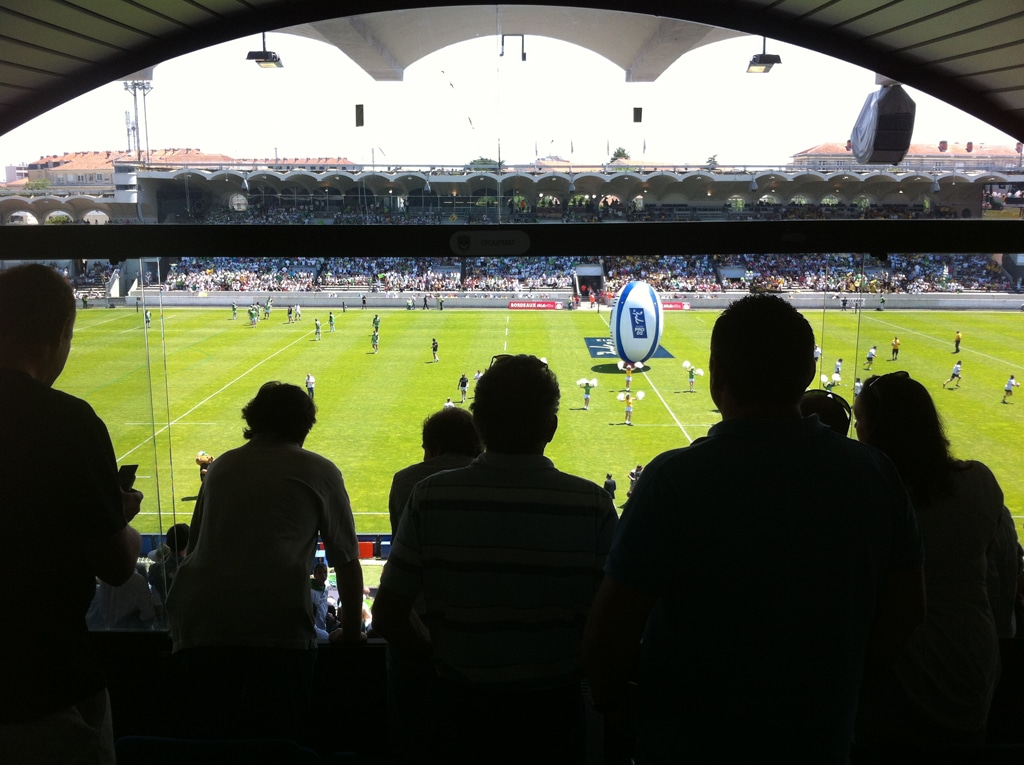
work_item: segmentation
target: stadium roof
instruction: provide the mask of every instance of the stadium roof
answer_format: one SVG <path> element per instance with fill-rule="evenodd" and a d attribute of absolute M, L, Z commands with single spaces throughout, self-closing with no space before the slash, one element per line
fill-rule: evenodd
<path fill-rule="evenodd" d="M 377 78 L 397 79 L 404 67 L 421 56 L 459 40 L 487 34 L 558 36 L 599 52 L 623 67 L 628 80 L 653 79 L 684 52 L 733 34 L 694 25 L 698 24 L 771 37 L 848 61 L 929 93 L 1024 141 L 1024 2 L 1020 0 L 727 0 L 639 0 L 631 4 L 632 13 L 620 13 L 620 2 L 566 3 L 559 7 L 514 3 L 435 8 L 428 2 L 297 0 L 146 0 L 128 3 L 88 3 L 77 0 L 0 0 L 0 135 L 77 96 L 177 56 L 246 35 L 283 29 L 336 44 Z M 345 13 L 344 21 L 335 21 L 341 8 Z"/>

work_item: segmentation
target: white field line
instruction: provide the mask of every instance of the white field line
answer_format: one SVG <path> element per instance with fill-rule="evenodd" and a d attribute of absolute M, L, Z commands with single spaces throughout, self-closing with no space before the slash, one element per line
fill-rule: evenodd
<path fill-rule="evenodd" d="M 125 318 L 123 314 L 122 315 L 113 317 L 106 320 L 97 321 L 89 324 L 88 326 L 78 326 L 77 321 L 74 330 L 75 333 L 86 331 L 110 322 L 118 321 Z"/>
<path fill-rule="evenodd" d="M 120 462 L 173 425 L 178 424 L 186 417 L 230 387 L 244 378 L 261 366 L 281 353 L 298 343 L 304 341 L 309 333 L 303 332 L 298 338 L 265 358 L 254 365 L 218 390 L 208 396 L 180 416 L 165 425 L 117 459 Z"/>
<path fill-rule="evenodd" d="M 353 516 L 386 516 L 390 513 L 379 511 L 362 511 L 352 510 Z M 166 515 L 166 513 L 161 513 L 161 511 L 141 511 L 136 515 L 143 516 L 153 516 Z"/>
<path fill-rule="evenodd" d="M 651 379 L 647 372 L 642 370 L 642 374 L 661 402 L 675 423 L 689 443 L 692 443 L 694 439 L 690 436 L 685 428 L 678 419 L 675 414 Z M 601 315 L 602 320 L 610 329 L 610 324 L 605 316 Z"/>
<path fill-rule="evenodd" d="M 674 429 L 676 426 L 669 423 L 632 423 L 632 426 L 640 428 L 648 427 L 657 428 L 661 427 L 672 428 Z M 622 423 L 612 423 L 615 424 L 624 424 Z"/>
<path fill-rule="evenodd" d="M 143 421 L 137 422 L 128 422 L 122 423 L 126 426 L 159 426 L 163 427 L 167 425 L 166 423 Z M 175 421 L 174 424 L 183 425 L 188 425 L 211 426 L 221 424 L 218 422 L 183 422 Z"/>
<path fill-rule="evenodd" d="M 904 335 L 904 334 L 915 335 L 932 341 L 941 345 L 950 345 L 953 340 L 943 340 L 939 338 L 912 330 L 906 329 L 900 325 L 887 321 L 879 319 L 873 316 L 867 317 L 879 324 L 895 328 L 900 330 L 899 334 Z M 1012 369 L 1018 368 L 1013 363 L 1006 360 L 973 350 L 968 347 L 964 347 L 960 354 L 972 354 L 1007 366 Z"/>
<path fill-rule="evenodd" d="M 646 371 L 641 371 L 644 377 L 650 385 L 669 413 L 673 420 L 687 439 L 688 443 L 692 443 L 694 439 L 690 437 L 690 436 L 678 419 L 649 376 Z"/>

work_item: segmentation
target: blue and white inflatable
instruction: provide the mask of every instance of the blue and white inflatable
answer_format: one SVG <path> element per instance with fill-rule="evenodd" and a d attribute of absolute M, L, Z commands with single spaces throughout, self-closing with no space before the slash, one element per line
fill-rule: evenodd
<path fill-rule="evenodd" d="M 658 350 L 663 328 L 663 309 L 659 298 L 653 287 L 646 282 L 634 281 L 624 286 L 617 296 L 612 309 L 610 326 L 612 344 L 618 357 L 625 362 L 633 363 L 646 361 Z"/>

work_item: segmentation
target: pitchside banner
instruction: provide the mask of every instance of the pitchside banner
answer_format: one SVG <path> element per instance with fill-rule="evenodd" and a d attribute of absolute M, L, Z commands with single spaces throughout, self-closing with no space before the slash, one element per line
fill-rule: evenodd
<path fill-rule="evenodd" d="M 584 339 L 590 354 L 591 358 L 605 358 L 618 359 L 614 344 L 609 337 L 598 338 L 592 337 L 585 337 Z M 675 357 L 660 345 L 651 358 L 673 358 Z"/>
<path fill-rule="evenodd" d="M 554 301 L 510 301 L 507 307 L 511 310 L 560 310 L 564 308 L 563 302 Z"/>
<path fill-rule="evenodd" d="M 673 301 L 666 301 L 662 300 L 662 306 L 663 310 L 691 310 L 691 305 L 689 302 Z"/>

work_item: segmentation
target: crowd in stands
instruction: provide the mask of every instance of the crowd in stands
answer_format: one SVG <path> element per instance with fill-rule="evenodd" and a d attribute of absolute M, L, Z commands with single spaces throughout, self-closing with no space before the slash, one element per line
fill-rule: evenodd
<path fill-rule="evenodd" d="M 1001 266 L 988 255 L 893 254 L 886 263 L 865 255 L 844 253 L 799 255 L 762 254 L 672 256 L 546 257 L 503 257 L 462 260 L 455 256 L 429 257 L 241 258 L 184 257 L 170 269 L 165 285 L 166 289 L 197 291 L 332 291 L 351 290 L 394 294 L 410 292 L 525 293 L 575 290 L 577 266 L 603 264 L 606 292 L 614 293 L 631 280 L 646 280 L 662 293 L 710 295 L 730 288 L 748 291 L 797 291 L 918 293 L 1013 290 L 1013 284 Z"/>
<path fill-rule="evenodd" d="M 718 262 L 720 268 L 735 286 L 756 291 L 811 291 L 854 292 L 860 289 L 864 280 L 861 272 L 872 273 L 881 265 L 869 255 L 843 254 L 810 254 L 806 256 L 799 256 L 780 254 L 748 254 L 721 256 Z M 865 288 L 870 289 L 870 284 L 864 284 Z"/>
<path fill-rule="evenodd" d="M 194 291 L 308 291 L 314 289 L 314 281 L 321 268 L 322 259 L 301 257 L 244 259 L 224 257 L 193 257 L 185 256 L 172 266 L 166 280 L 169 289 Z"/>
<path fill-rule="evenodd" d="M 914 219 L 957 218 L 960 211 L 949 207 L 897 204 L 872 205 L 864 207 L 854 204 L 776 204 L 760 202 L 737 207 L 729 203 L 721 204 L 698 203 L 690 204 L 648 204 L 641 208 L 632 205 L 627 216 L 630 221 L 641 222 L 657 222 L 715 220 L 773 221 L 784 220 Z"/>
<path fill-rule="evenodd" d="M 502 291 L 567 290 L 573 287 L 573 272 L 580 259 L 575 257 L 561 256 L 549 258 L 518 258 L 514 257 L 478 259 L 466 265 L 466 277 L 464 281 L 464 290 Z"/>
<path fill-rule="evenodd" d="M 914 294 L 933 292 L 960 292 L 965 290 L 998 291 L 1008 291 L 1012 289 L 1012 283 L 1004 270 L 988 256 L 982 254 L 955 256 L 943 254 L 911 255 L 895 254 L 890 256 L 889 267 L 879 279 L 884 291 Z"/>
<path fill-rule="evenodd" d="M 498 223 L 499 216 L 503 222 L 529 223 L 540 220 L 570 222 L 598 222 L 612 218 L 640 222 L 657 222 L 715 220 L 790 220 L 913 219 L 958 218 L 961 211 L 957 208 L 933 205 L 888 204 L 863 206 L 855 204 L 774 204 L 762 202 L 740 206 L 702 203 L 626 205 L 620 203 L 534 206 L 499 211 L 496 205 L 478 205 L 459 198 L 454 219 L 450 210 L 432 206 L 415 206 L 412 199 L 404 208 L 390 209 L 383 205 L 356 207 L 345 204 L 340 211 L 331 209 L 343 203 L 332 201 L 331 208 L 324 210 L 322 203 L 293 206 L 274 204 L 266 206 L 252 203 L 245 211 L 221 207 L 197 215 L 192 222 L 215 225 L 324 225 L 437 225 L 453 220 L 463 223 Z M 126 225 L 136 221 L 112 218 L 108 223 Z"/>
<path fill-rule="evenodd" d="M 428 258 L 380 257 L 356 257 L 330 258 L 323 265 L 317 282 L 325 289 L 355 287 L 377 292 L 435 291 L 456 291 L 460 289 L 459 268 L 458 259 L 451 257 Z"/>
<path fill-rule="evenodd" d="M 310 210 L 274 206 L 265 208 L 257 207 L 251 207 L 243 211 L 228 209 L 212 210 L 201 221 L 206 224 L 217 225 L 276 225 L 280 224 L 299 225 L 308 225 L 320 223 L 321 219 Z"/>
<path fill-rule="evenodd" d="M 716 268 L 720 256 L 705 255 L 701 256 L 618 256 L 605 259 L 607 292 L 616 292 L 627 283 L 634 280 L 646 280 L 660 292 L 686 292 L 709 293 L 720 292 L 722 288 Z"/>

